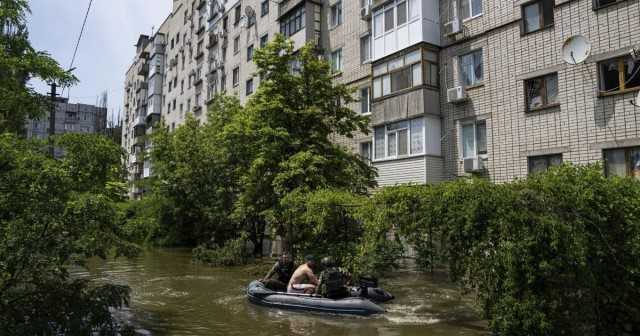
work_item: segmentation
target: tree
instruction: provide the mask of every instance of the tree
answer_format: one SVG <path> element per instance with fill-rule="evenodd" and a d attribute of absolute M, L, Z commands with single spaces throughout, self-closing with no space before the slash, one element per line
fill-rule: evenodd
<path fill-rule="evenodd" d="M 235 196 L 237 180 L 234 176 L 234 161 L 230 159 L 225 161 L 222 156 L 229 158 L 233 155 L 226 154 L 227 148 L 220 143 L 221 130 L 231 117 L 241 109 L 239 102 L 233 97 L 218 96 L 213 105 L 218 113 L 209 116 L 209 123 L 201 125 L 192 115 L 188 115 L 185 123 L 170 133 L 166 127 L 158 127 L 152 138 L 153 146 L 151 157 L 153 164 L 154 176 L 150 184 L 152 197 L 161 197 L 171 205 L 170 213 L 158 217 L 163 219 L 160 223 L 165 234 L 164 244 L 193 246 L 202 243 L 211 243 L 222 245 L 226 240 L 235 236 L 237 227 L 230 221 L 229 216 Z"/>
<path fill-rule="evenodd" d="M 294 53 L 293 42 L 279 35 L 270 43 L 255 52 L 254 61 L 258 68 L 257 75 L 261 77 L 261 84 L 242 110 L 233 116 L 222 132 L 220 145 L 226 148 L 225 165 L 232 168 L 239 179 L 239 188 L 232 215 L 249 233 L 257 252 L 261 251 L 266 225 L 270 224 L 283 237 L 288 237 L 288 222 L 283 216 L 282 201 L 290 194 L 303 193 L 325 188 L 341 189 L 362 195 L 375 185 L 375 170 L 360 158 L 331 141 L 333 135 L 352 137 L 356 131 L 368 133 L 368 119 L 355 113 L 346 106 L 355 101 L 352 88 L 332 82 L 329 64 L 320 59 L 315 49 L 309 44 Z"/>
<path fill-rule="evenodd" d="M 0 4 L 0 133 L 11 132 L 18 134 L 24 134 L 24 126 L 27 118 L 36 118 L 41 116 L 50 103 L 47 97 L 36 92 L 27 82 L 35 78 L 46 82 L 55 82 L 61 86 L 68 86 L 77 82 L 76 78 L 68 72 L 63 70 L 56 61 L 45 52 L 35 50 L 30 44 L 26 27 L 26 16 L 29 12 L 27 0 L 2 0 Z"/>
<path fill-rule="evenodd" d="M 70 276 L 68 269 L 71 265 L 82 265 L 85 259 L 92 256 L 106 257 L 110 254 L 133 256 L 138 248 L 123 240 L 114 197 L 107 186 L 115 176 L 105 173 L 119 170 L 122 160 L 120 155 L 106 155 L 98 159 L 99 163 L 90 158 L 85 162 L 86 153 L 120 153 L 116 145 L 90 135 L 63 137 L 59 143 L 66 155 L 59 160 L 48 157 L 44 143 L 22 140 L 12 133 L 0 134 L 0 334 L 25 335 L 66 334 L 73 335 L 90 334 L 98 330 L 102 334 L 116 334 L 120 327 L 113 319 L 109 309 L 119 307 L 128 303 L 128 288 L 112 284 L 99 285 Z M 95 179 L 90 179 L 88 173 L 95 174 Z"/>

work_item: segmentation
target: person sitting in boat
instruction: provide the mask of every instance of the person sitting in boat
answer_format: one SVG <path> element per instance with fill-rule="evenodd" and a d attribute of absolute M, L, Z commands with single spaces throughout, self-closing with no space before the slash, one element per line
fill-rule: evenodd
<path fill-rule="evenodd" d="M 318 280 L 313 270 L 316 264 L 315 261 L 315 257 L 311 255 L 305 256 L 305 263 L 299 266 L 293 274 L 288 284 L 287 289 L 287 293 L 309 294 L 313 294 L 318 284 Z"/>
<path fill-rule="evenodd" d="M 349 296 L 349 292 L 347 286 L 351 279 L 351 274 L 343 268 L 338 267 L 332 257 L 325 257 L 320 261 L 324 270 L 320 273 L 318 289 L 317 293 L 324 297 L 332 299 L 339 299 Z"/>
<path fill-rule="evenodd" d="M 287 286 L 292 276 L 294 268 L 294 264 L 290 256 L 287 252 L 284 252 L 279 258 L 267 274 L 267 275 L 260 281 L 264 283 L 266 288 L 276 291 L 281 292 L 287 292 Z M 276 279 L 272 279 L 273 275 L 277 275 Z"/>

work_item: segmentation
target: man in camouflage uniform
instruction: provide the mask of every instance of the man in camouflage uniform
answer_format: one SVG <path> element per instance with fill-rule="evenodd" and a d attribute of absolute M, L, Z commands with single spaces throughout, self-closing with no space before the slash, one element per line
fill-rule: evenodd
<path fill-rule="evenodd" d="M 331 257 L 326 257 L 322 259 L 321 263 L 324 269 L 320 275 L 318 289 L 317 293 L 324 297 L 332 299 L 339 299 L 349 296 L 349 292 L 347 286 L 351 279 L 351 274 L 343 268 L 337 266 Z"/>

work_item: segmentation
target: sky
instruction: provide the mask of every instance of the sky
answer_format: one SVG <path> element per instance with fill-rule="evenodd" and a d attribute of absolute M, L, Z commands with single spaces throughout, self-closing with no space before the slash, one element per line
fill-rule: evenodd
<path fill-rule="evenodd" d="M 99 95 L 106 90 L 108 94 L 108 104 L 111 121 L 117 115 L 123 104 L 125 74 L 135 55 L 135 44 L 140 34 L 151 34 L 153 26 L 156 30 L 171 11 L 172 0 L 93 0 L 92 6 L 74 64 L 74 73 L 81 81 L 69 91 L 65 90 L 64 97 L 69 96 L 71 103 L 95 104 Z M 89 4 L 89 0 L 30 0 L 31 14 L 28 18 L 28 27 L 32 45 L 36 50 L 48 52 L 65 69 L 69 68 L 82 23 Z M 49 92 L 49 87 L 39 82 L 32 82 L 38 92 L 45 94 Z"/>

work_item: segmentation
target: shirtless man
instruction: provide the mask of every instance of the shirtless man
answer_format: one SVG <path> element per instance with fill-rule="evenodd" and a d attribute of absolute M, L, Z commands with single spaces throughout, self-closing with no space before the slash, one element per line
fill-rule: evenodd
<path fill-rule="evenodd" d="M 288 284 L 287 289 L 287 293 L 310 294 L 315 292 L 316 287 L 318 284 L 318 280 L 313 271 L 313 269 L 315 266 L 315 257 L 310 255 L 305 257 L 305 263 L 298 267 L 292 276 Z"/>

